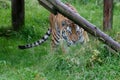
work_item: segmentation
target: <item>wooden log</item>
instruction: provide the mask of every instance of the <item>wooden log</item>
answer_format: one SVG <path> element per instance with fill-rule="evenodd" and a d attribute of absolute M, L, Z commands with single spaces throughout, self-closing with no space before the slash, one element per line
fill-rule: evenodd
<path fill-rule="evenodd" d="M 19 30 L 22 25 L 24 25 L 24 14 L 25 16 L 24 7 L 24 0 L 12 0 L 12 25 L 14 30 Z"/>
<path fill-rule="evenodd" d="M 104 0 L 104 5 L 103 14 L 104 12 L 103 21 L 103 30 L 106 31 L 112 29 L 113 15 L 113 0 Z"/>
<path fill-rule="evenodd" d="M 56 15 L 57 13 L 57 12 L 54 7 L 54 6 L 50 4 L 52 3 L 50 3 L 45 0 L 38 0 L 39 4 L 41 5 L 51 12 Z"/>

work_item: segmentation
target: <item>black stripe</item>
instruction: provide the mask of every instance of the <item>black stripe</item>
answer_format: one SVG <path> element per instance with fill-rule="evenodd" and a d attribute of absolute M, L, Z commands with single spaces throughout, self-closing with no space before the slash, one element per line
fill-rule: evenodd
<path fill-rule="evenodd" d="M 58 44 L 59 42 L 59 40 L 56 36 L 55 38 L 56 35 L 53 36 L 53 37 Z"/>
<path fill-rule="evenodd" d="M 46 41 L 48 39 L 43 37 L 42 38 L 43 41 L 42 42 Z"/>
<path fill-rule="evenodd" d="M 38 42 L 35 42 L 33 43 L 36 47 L 36 43 L 39 44 Z"/>
<path fill-rule="evenodd" d="M 39 40 L 33 43 L 38 43 L 39 46 L 41 43 Z"/>
<path fill-rule="evenodd" d="M 50 36 L 50 33 L 47 32 L 46 35 Z"/>

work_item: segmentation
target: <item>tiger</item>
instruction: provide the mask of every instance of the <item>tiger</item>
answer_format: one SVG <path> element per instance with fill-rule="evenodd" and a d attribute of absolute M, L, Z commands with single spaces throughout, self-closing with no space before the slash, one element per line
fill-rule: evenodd
<path fill-rule="evenodd" d="M 20 50 L 21 49 L 25 49 L 34 47 L 40 45 L 46 41 L 49 37 L 51 34 L 52 43 L 53 44 L 51 44 L 53 48 L 59 45 L 62 41 L 66 43 L 67 46 L 76 45 L 74 44 L 82 43 L 80 44 L 88 42 L 89 40 L 88 34 L 87 33 L 83 28 L 76 24 L 72 21 L 70 20 L 66 17 L 59 13 L 58 13 L 55 15 L 51 13 L 49 17 L 50 27 L 49 26 L 48 30 L 44 36 L 37 41 L 34 42 L 26 45 L 22 45 L 18 46 Z M 76 13 L 78 13 L 76 9 L 71 5 L 67 3 L 66 6 L 67 6 L 71 9 Z M 64 43 L 63 45 L 65 45 Z"/>

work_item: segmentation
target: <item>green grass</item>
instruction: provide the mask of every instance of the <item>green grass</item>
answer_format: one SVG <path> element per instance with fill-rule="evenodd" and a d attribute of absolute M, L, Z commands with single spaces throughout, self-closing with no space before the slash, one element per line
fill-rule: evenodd
<path fill-rule="evenodd" d="M 0 80 L 119 80 L 120 78 L 120 55 L 117 53 L 113 53 L 104 48 L 105 44 L 104 44 L 100 42 L 96 38 L 89 34 L 90 38 L 90 42 L 82 46 L 78 45 L 70 47 L 68 52 L 66 53 L 68 54 L 63 54 L 59 48 L 57 51 L 51 51 L 50 43 L 50 39 L 40 46 L 33 48 L 25 50 L 19 50 L 17 46 L 21 44 L 24 44 L 32 42 L 36 40 L 37 40 L 44 35 L 47 30 L 49 26 L 49 12 L 38 4 L 37 0 L 25 0 L 25 11 L 26 9 L 25 18 L 25 25 L 21 30 L 17 32 L 10 30 L 11 26 L 11 7 L 10 9 L 11 4 L 10 4 L 9 0 L 3 1 L 3 3 L 0 2 Z M 77 0 L 64 0 L 62 1 L 67 1 L 76 7 L 81 16 L 85 17 L 87 20 L 94 24 L 102 30 L 103 26 L 102 27 L 103 17 L 103 7 L 102 0 L 98 1 L 100 2 L 95 2 L 99 0 L 93 0 L 89 1 L 85 0 Z M 113 24 L 113 28 L 110 32 L 105 32 L 110 35 L 114 39 L 118 41 L 120 41 L 118 37 L 118 33 L 120 33 L 120 23 L 119 25 L 120 13 L 119 9 L 120 5 L 119 6 L 120 2 L 116 3 L 114 3 L 114 9 Z M 5 6 L 2 5 L 5 4 Z"/>

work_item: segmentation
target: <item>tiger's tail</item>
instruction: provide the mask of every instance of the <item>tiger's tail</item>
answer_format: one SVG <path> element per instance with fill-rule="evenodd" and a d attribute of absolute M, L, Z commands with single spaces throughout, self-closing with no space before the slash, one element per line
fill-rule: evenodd
<path fill-rule="evenodd" d="M 35 43 L 31 43 L 26 45 L 19 45 L 18 48 L 21 49 L 26 49 L 34 47 L 40 45 L 46 41 L 50 35 L 51 34 L 51 30 L 49 28 L 48 30 L 44 36 L 40 39 L 39 40 L 34 42 Z"/>

